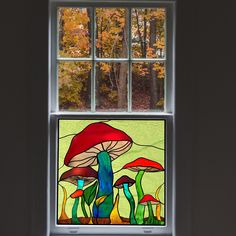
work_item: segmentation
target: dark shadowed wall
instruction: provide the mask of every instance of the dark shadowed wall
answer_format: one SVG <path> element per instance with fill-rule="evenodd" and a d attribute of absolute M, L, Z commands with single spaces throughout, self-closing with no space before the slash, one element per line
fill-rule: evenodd
<path fill-rule="evenodd" d="M 176 217 L 177 229 L 177 236 L 210 236 L 235 235 L 235 205 L 236 193 L 235 189 L 236 171 L 235 139 L 236 101 L 235 95 L 236 87 L 235 77 L 236 64 L 235 1 L 205 1 L 179 0 L 177 8 L 177 36 L 176 79 L 177 137 L 176 143 L 177 151 L 177 213 Z M 1 133 L 1 181 L 0 190 L 1 220 L 0 235 L 13 236 L 45 236 L 46 198 L 47 119 L 47 30 L 48 32 L 47 0 L 27 0 L 19 1 L 1 1 L 0 26 L 0 47 L 1 69 L 0 75 Z"/>

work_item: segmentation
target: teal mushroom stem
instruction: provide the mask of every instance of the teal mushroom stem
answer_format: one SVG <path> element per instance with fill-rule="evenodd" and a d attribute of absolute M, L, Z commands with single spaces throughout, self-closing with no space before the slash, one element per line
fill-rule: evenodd
<path fill-rule="evenodd" d="M 123 190 L 126 197 L 129 202 L 130 206 L 130 224 L 137 224 L 137 222 L 135 218 L 134 212 L 135 208 L 135 202 L 133 197 L 129 189 L 129 187 L 128 183 L 124 183 L 123 186 L 124 186 Z"/>
<path fill-rule="evenodd" d="M 78 209 L 79 201 L 79 197 L 75 197 L 75 199 L 72 209 L 72 223 L 75 224 L 81 224 L 81 222 L 79 221 L 77 213 Z M 78 179 L 77 182 L 77 190 L 82 190 L 84 185 L 84 180 L 82 179 Z"/>
<path fill-rule="evenodd" d="M 135 208 L 135 202 L 131 192 L 130 193 L 129 187 L 133 185 L 135 182 L 135 180 L 134 180 L 129 177 L 125 175 L 118 179 L 114 185 L 114 187 L 118 188 L 123 188 L 124 193 L 126 197 L 129 202 L 130 206 L 130 215 L 129 213 L 130 224 L 137 224 L 137 222 L 135 218 L 135 212 L 134 214 Z"/>
<path fill-rule="evenodd" d="M 107 196 L 105 200 L 98 206 L 94 202 L 93 209 L 93 213 L 94 217 L 99 218 L 109 217 L 113 207 L 113 173 L 111 161 L 111 158 L 108 152 L 104 151 L 103 151 L 98 154 L 97 159 L 98 157 L 98 190 L 97 194 L 96 199 L 103 196 Z"/>

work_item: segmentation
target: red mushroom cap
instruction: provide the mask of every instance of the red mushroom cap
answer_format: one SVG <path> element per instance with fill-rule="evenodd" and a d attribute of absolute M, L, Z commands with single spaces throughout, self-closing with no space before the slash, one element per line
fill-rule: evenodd
<path fill-rule="evenodd" d="M 64 181 L 69 182 L 73 184 L 77 185 L 77 180 L 82 179 L 80 180 L 84 180 L 84 186 L 85 186 L 94 181 L 94 179 L 97 179 L 97 172 L 93 169 L 90 167 L 75 167 L 63 173 L 60 178 L 60 181 Z"/>
<path fill-rule="evenodd" d="M 72 140 L 64 161 L 65 165 L 75 167 L 80 166 L 80 167 L 96 165 L 97 163 L 97 154 L 103 151 L 108 151 L 112 161 L 130 149 L 132 145 L 132 139 L 126 133 L 107 124 L 102 122 L 97 123 L 93 123 L 89 125 L 83 130 L 81 132 L 74 136 Z"/>
<path fill-rule="evenodd" d="M 142 199 L 141 199 L 139 203 L 143 205 L 147 205 L 147 202 L 151 202 L 151 204 L 158 204 L 160 201 L 154 198 L 152 195 L 148 194 L 146 195 L 144 195 Z"/>
<path fill-rule="evenodd" d="M 135 180 L 131 178 L 126 175 L 124 175 L 121 177 L 115 182 L 114 187 L 119 188 L 123 188 L 123 184 L 126 183 L 130 186 L 129 187 L 133 185 L 135 182 Z"/>
<path fill-rule="evenodd" d="M 153 172 L 164 171 L 164 169 L 160 163 L 154 161 L 141 157 L 142 158 L 137 158 L 137 159 L 123 166 L 123 169 L 128 169 L 134 171 L 145 170 L 143 171 L 149 172 Z"/>

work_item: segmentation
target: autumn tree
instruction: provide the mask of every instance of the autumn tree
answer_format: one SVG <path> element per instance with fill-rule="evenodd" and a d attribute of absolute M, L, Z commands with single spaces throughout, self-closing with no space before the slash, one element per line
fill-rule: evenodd
<path fill-rule="evenodd" d="M 102 58 L 127 58 L 127 39 L 128 41 L 127 32 L 127 23 L 128 13 L 126 9 L 120 9 L 112 8 L 106 9 L 100 8 L 96 10 L 96 20 L 97 24 L 96 37 L 97 57 Z M 97 94 L 96 93 L 97 101 L 97 107 L 100 108 L 122 109 L 126 109 L 127 105 L 127 79 L 128 63 L 123 63 L 112 62 L 108 63 L 98 63 L 96 72 Z"/>
<path fill-rule="evenodd" d="M 134 9 L 133 12 L 132 31 L 134 36 L 133 39 L 132 50 L 133 48 L 133 56 L 137 58 L 160 58 L 164 56 L 164 45 L 165 40 L 164 36 L 165 10 L 163 9 Z M 141 76 L 144 72 L 146 77 L 149 82 L 149 87 L 145 86 L 146 84 L 144 79 L 141 84 L 150 92 L 149 97 L 150 95 L 149 109 L 163 109 L 164 95 L 164 68 L 163 64 L 159 63 L 149 63 L 148 71 L 143 69 L 146 67 L 138 67 L 143 71 L 136 72 L 136 74 L 132 74 L 137 81 L 136 75 L 138 72 Z M 139 88 L 139 86 L 136 87 Z"/>
<path fill-rule="evenodd" d="M 127 92 L 126 94 L 127 86 L 127 78 L 128 64 L 123 62 L 123 63 L 120 64 L 119 73 L 118 84 L 117 89 L 118 87 L 118 108 L 125 108 L 125 107 L 127 103 Z M 122 31 L 122 43 L 121 54 L 121 58 L 123 58 L 127 57 L 127 43 L 128 39 L 127 35 L 128 29 L 128 12 L 126 11 L 124 16 L 125 20 L 123 24 Z"/>
<path fill-rule="evenodd" d="M 128 58 L 128 34 L 131 33 L 132 43 L 132 58 L 163 58 L 165 49 L 165 9 L 160 8 L 150 9 L 132 9 L 131 22 L 131 32 L 129 32 L 129 19 L 128 10 L 124 8 L 95 8 L 95 15 L 95 44 L 96 58 Z M 87 58 L 91 57 L 92 38 L 91 15 L 90 9 L 84 8 L 59 8 L 59 56 L 71 58 Z M 60 62 L 58 66 L 59 90 L 59 103 L 60 109 L 70 109 L 83 110 L 90 109 L 91 79 L 91 75 L 92 61 L 76 62 Z M 107 62 L 97 62 L 95 75 L 96 87 L 96 109 L 117 110 L 127 110 L 127 102 L 128 62 L 119 62 L 109 61 Z M 145 110 L 154 109 L 163 109 L 164 103 L 164 76 L 165 78 L 164 64 L 159 62 L 153 63 L 132 63 L 132 105 L 133 109 L 141 109 Z"/>

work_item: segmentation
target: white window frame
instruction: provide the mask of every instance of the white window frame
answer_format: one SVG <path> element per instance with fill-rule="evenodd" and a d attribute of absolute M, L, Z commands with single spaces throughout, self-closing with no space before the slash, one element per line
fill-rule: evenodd
<path fill-rule="evenodd" d="M 156 0 L 142 0 L 138 1 L 132 0 L 68 0 L 50 0 L 49 7 L 49 91 L 48 114 L 48 176 L 47 199 L 47 235 L 51 235 L 90 234 L 146 234 L 169 235 L 175 235 L 175 124 L 175 65 L 174 61 L 175 55 L 175 0 L 171 1 L 165 0 L 160 1 Z M 151 119 L 164 119 L 166 124 L 166 144 L 165 163 L 166 169 L 165 173 L 166 185 L 165 197 L 166 201 L 165 212 L 166 222 L 165 226 L 151 226 L 139 225 L 135 226 L 95 225 L 90 226 L 86 225 L 57 225 L 56 220 L 57 200 L 56 202 L 57 186 L 57 159 L 58 119 L 73 119 Z M 58 106 L 57 63 L 58 59 L 57 50 L 58 41 L 57 36 L 57 8 L 60 7 L 125 7 L 129 8 L 140 7 L 162 7 L 166 8 L 166 30 L 166 42 L 165 66 L 166 70 L 165 81 L 165 108 L 163 112 L 131 112 L 129 104 L 127 112 L 95 112 L 95 99 L 91 96 L 92 110 L 89 112 L 79 112 L 59 111 Z M 139 59 L 142 61 L 153 61 L 157 62 L 161 59 Z M 128 92 L 128 99 L 131 105 L 131 96 Z M 129 57 L 126 61 L 131 59 L 131 50 L 129 50 Z M 72 57 L 71 61 L 77 60 Z"/>

